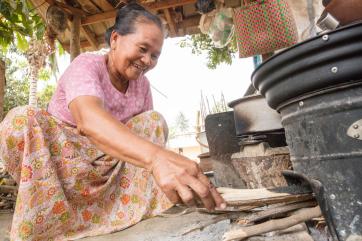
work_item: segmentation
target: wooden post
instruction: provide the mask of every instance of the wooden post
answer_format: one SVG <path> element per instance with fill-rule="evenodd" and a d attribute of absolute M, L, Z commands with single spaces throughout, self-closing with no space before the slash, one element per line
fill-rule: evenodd
<path fill-rule="evenodd" d="M 5 63 L 1 58 L 0 60 L 0 121 L 2 121 L 3 117 L 4 102 L 5 86 Z"/>
<path fill-rule="evenodd" d="M 73 15 L 73 18 L 71 24 L 71 28 L 70 49 L 71 61 L 75 58 L 80 54 L 80 32 L 81 20 L 81 16 Z"/>

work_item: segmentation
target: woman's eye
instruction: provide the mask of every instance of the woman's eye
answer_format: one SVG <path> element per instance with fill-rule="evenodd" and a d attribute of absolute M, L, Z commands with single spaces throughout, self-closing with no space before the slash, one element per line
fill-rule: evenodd
<path fill-rule="evenodd" d="M 140 47 L 140 52 L 144 53 L 148 51 L 147 50 L 145 47 Z"/>
<path fill-rule="evenodd" d="M 157 60 L 159 56 L 154 54 L 152 54 L 151 57 L 153 60 Z"/>

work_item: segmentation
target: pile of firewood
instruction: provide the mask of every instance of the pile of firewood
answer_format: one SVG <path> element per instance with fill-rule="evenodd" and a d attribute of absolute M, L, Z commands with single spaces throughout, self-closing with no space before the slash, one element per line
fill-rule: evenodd
<path fill-rule="evenodd" d="M 321 210 L 314 198 L 313 193 L 298 193 L 276 192 L 266 189 L 241 189 L 219 188 L 218 190 L 222 195 L 229 207 L 244 211 L 248 211 L 248 215 L 242 215 L 236 219 L 237 223 L 236 229 L 226 232 L 223 237 L 223 241 L 242 240 L 252 236 L 259 235 L 269 232 L 286 229 L 293 226 L 322 216 Z"/>
<path fill-rule="evenodd" d="M 0 213 L 4 213 L 13 212 L 15 205 L 17 192 L 17 188 L 16 183 L 12 178 L 5 170 L 0 163 Z"/>

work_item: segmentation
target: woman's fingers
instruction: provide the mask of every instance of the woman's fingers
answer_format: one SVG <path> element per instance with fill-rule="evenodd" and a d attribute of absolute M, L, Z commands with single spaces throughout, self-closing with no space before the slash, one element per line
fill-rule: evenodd
<path fill-rule="evenodd" d="M 196 204 L 194 195 L 192 191 L 188 186 L 184 185 L 179 182 L 176 182 L 176 188 L 177 192 L 182 200 L 184 204 L 185 204 L 188 206 L 195 206 Z"/>
<path fill-rule="evenodd" d="M 214 209 L 215 207 L 221 208 L 225 207 L 225 202 L 221 196 L 211 184 L 208 178 L 203 174 L 198 165 L 198 164 L 184 157 L 171 152 L 163 152 L 165 156 L 159 154 L 159 156 L 153 160 L 153 166 L 152 171 L 154 178 L 171 202 L 176 203 L 182 202 L 189 206 L 193 206 L 196 204 L 196 200 L 200 199 L 206 208 L 210 210 Z"/>
<path fill-rule="evenodd" d="M 191 176 L 187 176 L 189 177 L 183 179 L 183 183 L 191 188 L 197 195 L 204 205 L 208 210 L 211 210 L 215 208 L 215 202 L 211 194 L 211 190 L 209 190 L 208 186 L 195 177 Z"/>
<path fill-rule="evenodd" d="M 180 197 L 176 191 L 175 190 L 171 190 L 169 191 L 164 191 L 165 194 L 170 201 L 174 204 L 178 204 L 182 203 L 182 201 Z"/>
<path fill-rule="evenodd" d="M 207 186 L 210 191 L 210 195 L 211 194 L 213 200 L 218 208 L 225 209 L 226 207 L 226 203 L 224 199 L 222 198 L 221 194 L 217 191 L 215 187 L 210 181 L 204 174 L 200 172 L 198 176 L 198 178 L 204 185 L 208 185 Z"/>

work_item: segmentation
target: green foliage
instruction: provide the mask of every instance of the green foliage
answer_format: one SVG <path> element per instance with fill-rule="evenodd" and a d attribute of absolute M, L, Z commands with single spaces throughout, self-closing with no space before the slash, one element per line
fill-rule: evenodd
<path fill-rule="evenodd" d="M 56 48 L 58 51 L 59 56 L 63 56 L 65 53 L 65 51 L 61 44 L 57 41 L 56 44 Z"/>
<path fill-rule="evenodd" d="M 210 37 L 206 34 L 195 34 L 197 35 L 188 36 L 180 42 L 180 47 L 184 48 L 187 47 L 191 48 L 192 53 L 199 55 L 202 53 L 206 53 L 208 57 L 207 58 L 207 67 L 210 69 L 216 69 L 216 67 L 222 63 L 227 63 L 225 64 L 232 65 L 232 59 L 237 50 L 236 42 L 234 36 L 229 45 L 223 48 L 215 48 Z"/>
<path fill-rule="evenodd" d="M 27 78 L 23 79 L 19 78 L 20 79 L 7 79 L 7 85 L 5 89 L 4 106 L 4 114 L 5 114 L 10 110 L 15 107 L 19 106 L 26 105 L 28 104 L 29 94 L 29 85 L 28 80 Z"/>
<path fill-rule="evenodd" d="M 28 47 L 27 41 L 25 37 L 30 37 L 35 36 L 40 40 L 44 34 L 45 26 L 40 16 L 36 15 L 34 10 L 29 1 L 23 0 L 0 0 L 0 45 L 2 54 L 6 53 L 10 45 L 13 44 L 17 46 L 21 51 L 25 51 Z"/>
<path fill-rule="evenodd" d="M 11 79 L 9 80 L 5 89 L 4 108 L 4 113 L 6 113 L 13 108 L 18 106 L 27 105 L 29 100 L 29 82 L 27 78 L 17 78 L 15 79 Z M 38 100 L 37 106 L 41 108 L 46 108 L 53 94 L 55 89 L 54 85 L 47 84 L 43 90 L 37 94 L 37 102 Z"/>
<path fill-rule="evenodd" d="M 6 82 L 4 102 L 4 113 L 6 113 L 13 108 L 18 106 L 27 105 L 29 101 L 29 80 L 27 76 L 28 63 L 24 57 L 16 53 L 12 53 L 10 57 L 11 57 L 12 61 L 8 57 L 6 60 Z M 38 107 L 45 108 L 49 102 L 53 93 L 55 89 L 55 86 L 48 83 L 50 78 L 50 69 L 41 69 L 40 71 L 39 80 L 41 85 L 45 86 L 37 95 Z"/>
<path fill-rule="evenodd" d="M 48 104 L 50 101 L 53 94 L 55 90 L 55 86 L 50 84 L 47 84 L 43 90 L 37 95 L 38 107 L 46 109 Z"/>
<path fill-rule="evenodd" d="M 39 70 L 38 76 L 38 80 L 42 81 L 46 81 L 50 79 L 51 75 L 50 70 L 51 69 L 43 68 Z"/>

